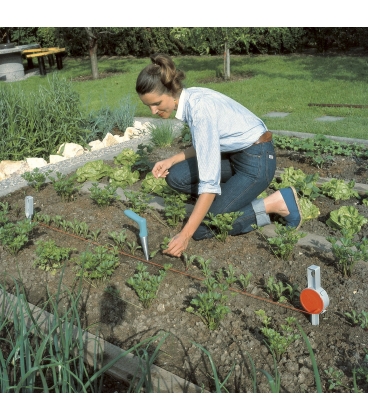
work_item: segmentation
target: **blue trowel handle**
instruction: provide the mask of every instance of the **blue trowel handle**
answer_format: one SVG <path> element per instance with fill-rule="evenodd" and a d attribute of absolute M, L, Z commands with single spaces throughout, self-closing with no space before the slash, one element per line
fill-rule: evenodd
<path fill-rule="evenodd" d="M 146 219 L 141 217 L 131 210 L 125 210 L 124 213 L 125 215 L 135 221 L 139 226 L 140 231 L 139 236 L 142 237 L 147 237 L 147 226 Z"/>

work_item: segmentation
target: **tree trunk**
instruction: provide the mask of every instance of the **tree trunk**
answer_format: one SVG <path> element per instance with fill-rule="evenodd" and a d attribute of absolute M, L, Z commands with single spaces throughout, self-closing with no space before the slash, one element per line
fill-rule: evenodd
<path fill-rule="evenodd" d="M 225 42 L 224 51 L 224 79 L 226 80 L 230 80 L 230 53 L 229 49 L 228 44 L 229 43 Z"/>
<path fill-rule="evenodd" d="M 99 78 L 98 64 L 97 57 L 97 37 L 93 32 L 92 28 L 85 28 L 87 32 L 89 39 L 89 52 L 91 65 L 92 77 L 95 80 Z"/>

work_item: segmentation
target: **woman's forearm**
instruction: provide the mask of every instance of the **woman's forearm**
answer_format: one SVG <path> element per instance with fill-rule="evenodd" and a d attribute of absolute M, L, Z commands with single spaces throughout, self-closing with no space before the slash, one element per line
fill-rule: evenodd
<path fill-rule="evenodd" d="M 173 165 L 178 163 L 180 162 L 196 156 L 196 152 L 193 146 L 190 146 L 182 152 L 172 156 L 172 163 Z"/>
<path fill-rule="evenodd" d="M 215 198 L 216 194 L 212 193 L 202 193 L 199 197 L 189 218 L 186 224 L 182 230 L 182 233 L 188 237 L 192 237 L 194 233 L 197 229 L 207 214 L 209 209 Z"/>

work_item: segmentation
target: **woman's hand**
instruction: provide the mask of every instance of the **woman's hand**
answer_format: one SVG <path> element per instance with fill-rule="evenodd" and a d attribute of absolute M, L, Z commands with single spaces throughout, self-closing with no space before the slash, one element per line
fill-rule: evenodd
<path fill-rule="evenodd" d="M 183 233 L 183 231 L 181 231 L 181 232 L 174 236 L 171 240 L 168 245 L 168 248 L 162 251 L 164 254 L 168 254 L 175 257 L 180 257 L 185 250 L 188 246 L 190 238 Z"/>
<path fill-rule="evenodd" d="M 172 165 L 172 160 L 171 158 L 161 161 L 157 162 L 154 166 L 152 170 L 152 173 L 155 178 L 165 178 L 169 173 L 168 169 L 170 169 Z"/>
<path fill-rule="evenodd" d="M 155 178 L 161 178 L 159 177 L 165 178 L 169 173 L 169 169 L 174 165 L 189 158 L 197 156 L 195 150 L 192 145 L 188 149 L 173 156 L 164 160 L 157 162 L 152 169 L 152 173 Z"/>
<path fill-rule="evenodd" d="M 202 221 L 207 213 L 214 199 L 216 194 L 212 193 L 202 193 L 199 197 L 194 207 L 193 211 L 184 227 L 181 232 L 180 232 L 172 238 L 168 245 L 168 248 L 162 252 L 176 257 L 180 257 L 187 247 L 190 239 L 199 226 Z"/>

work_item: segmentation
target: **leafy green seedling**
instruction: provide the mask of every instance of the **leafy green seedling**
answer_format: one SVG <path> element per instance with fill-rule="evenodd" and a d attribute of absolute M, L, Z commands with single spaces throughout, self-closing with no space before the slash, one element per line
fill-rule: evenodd
<path fill-rule="evenodd" d="M 141 215 L 146 211 L 149 206 L 148 203 L 151 199 L 149 195 L 141 191 L 134 191 L 124 190 L 124 194 L 125 194 L 127 200 L 126 204 L 128 208 L 139 215 Z"/>
<path fill-rule="evenodd" d="M 111 185 L 107 185 L 103 188 L 100 188 L 98 183 L 93 183 L 91 188 L 89 190 L 91 199 L 99 206 L 108 206 L 112 204 L 117 200 L 118 196 L 116 191 L 117 189 L 118 188 Z"/>
<path fill-rule="evenodd" d="M 345 388 L 349 389 L 349 387 L 343 384 L 344 373 L 340 370 L 336 369 L 334 367 L 330 367 L 324 371 L 328 379 L 328 383 L 329 385 L 328 390 L 330 391 L 335 390 L 338 388 Z"/>
<path fill-rule="evenodd" d="M 239 212 L 234 212 L 226 213 L 215 215 L 210 212 L 208 213 L 204 222 L 207 226 L 214 230 L 215 238 L 224 243 L 230 231 L 232 230 L 234 221 L 244 213 L 237 211 Z"/>
<path fill-rule="evenodd" d="M 221 294 L 222 289 L 220 284 L 213 278 L 207 278 L 205 282 L 207 289 L 207 291 L 200 293 L 190 301 L 190 306 L 186 308 L 187 312 L 197 315 L 211 331 L 217 329 L 224 318 L 231 310 L 226 304 L 228 296 L 222 293 Z"/>
<path fill-rule="evenodd" d="M 56 178 L 52 177 L 49 177 L 54 188 L 57 194 L 65 201 L 72 201 L 76 194 L 80 188 L 75 183 L 77 176 L 73 175 L 69 177 L 59 172 L 56 173 Z"/>
<path fill-rule="evenodd" d="M 288 260 L 292 254 L 295 246 L 301 238 L 305 237 L 307 234 L 302 232 L 298 232 L 295 228 L 289 226 L 285 226 L 275 221 L 275 232 L 277 236 L 269 238 L 265 237 L 262 232 L 263 228 L 256 225 L 252 225 L 253 229 L 254 229 L 260 234 L 262 238 L 266 240 L 270 246 L 271 250 L 277 258 L 280 258 L 284 260 Z"/>
<path fill-rule="evenodd" d="M 25 181 L 27 181 L 28 185 L 34 188 L 37 192 L 41 190 L 41 189 L 45 187 L 46 180 L 48 175 L 53 171 L 50 170 L 42 172 L 41 172 L 39 168 L 36 168 L 32 171 L 23 173 L 21 176 Z"/>
<path fill-rule="evenodd" d="M 116 253 L 103 246 L 97 246 L 93 252 L 88 250 L 82 253 L 78 258 L 74 259 L 79 268 L 77 270 L 77 277 L 91 281 L 94 286 L 107 281 L 111 277 L 115 270 L 119 265 L 119 259 Z"/>
<path fill-rule="evenodd" d="M 149 155 L 153 150 L 154 149 L 152 145 L 146 145 L 142 143 L 137 146 L 137 153 L 139 157 L 135 163 L 134 168 L 140 172 L 142 172 L 151 171 L 154 165 L 149 159 Z"/>
<path fill-rule="evenodd" d="M 266 312 L 262 309 L 255 311 L 256 316 L 257 315 L 258 315 L 262 323 L 265 327 L 267 327 L 271 324 L 272 318 L 267 316 Z"/>
<path fill-rule="evenodd" d="M 168 245 L 171 239 L 169 237 L 165 237 L 162 242 L 159 249 L 156 250 L 151 252 L 150 255 L 151 258 L 153 258 L 161 249 L 162 251 L 168 248 Z"/>
<path fill-rule="evenodd" d="M 60 247 L 56 245 L 55 241 L 51 240 L 47 241 L 40 241 L 36 242 L 37 247 L 35 253 L 36 251 L 37 258 L 34 262 L 34 266 L 40 268 L 41 270 L 48 271 L 55 273 L 57 269 L 61 268 L 63 262 L 69 259 L 71 253 L 77 249 L 65 247 Z"/>
<path fill-rule="evenodd" d="M 127 240 L 127 236 L 126 229 L 121 230 L 123 231 L 117 232 L 110 232 L 108 235 L 114 242 L 120 250 L 123 250 Z"/>
<path fill-rule="evenodd" d="M 26 219 L 15 223 L 7 222 L 0 227 L 0 243 L 4 248 L 8 252 L 12 255 L 17 255 L 20 250 L 29 242 L 30 237 L 33 230 L 37 224 L 37 222 L 31 222 Z"/>
<path fill-rule="evenodd" d="M 286 284 L 281 281 L 276 281 L 274 277 L 270 276 L 267 281 L 265 285 L 265 289 L 272 300 L 280 302 L 285 302 L 289 299 L 287 299 L 286 295 L 288 295 L 290 301 L 292 301 L 294 294 L 294 290 L 292 286 L 288 284 Z"/>
<path fill-rule="evenodd" d="M 184 125 L 181 132 L 181 142 L 186 144 L 189 145 L 192 143 L 192 137 L 189 125 L 188 124 L 184 124 Z"/>
<path fill-rule="evenodd" d="M 175 192 L 171 194 L 163 194 L 164 200 L 164 211 L 165 217 L 169 226 L 176 227 L 179 223 L 183 221 L 187 214 L 186 209 L 186 202 L 189 196 L 186 194 L 181 194 Z"/>
<path fill-rule="evenodd" d="M 245 276 L 242 274 L 241 273 L 237 280 L 237 281 L 239 284 L 241 289 L 244 291 L 246 290 L 250 283 L 250 280 L 252 276 L 252 273 L 250 272 L 245 275 Z"/>
<path fill-rule="evenodd" d="M 351 238 L 350 233 L 343 229 L 342 232 L 343 236 L 338 239 L 334 237 L 327 237 L 326 240 L 332 244 L 332 252 L 343 275 L 349 277 L 351 277 L 354 265 L 358 261 L 368 261 L 368 238 L 364 238 L 359 241 L 355 241 Z"/>
<path fill-rule="evenodd" d="M 359 313 L 358 314 L 355 310 L 351 310 L 353 311 L 343 313 L 352 326 L 359 326 L 364 330 L 368 329 L 368 312 L 367 312 L 363 310 Z"/>
<path fill-rule="evenodd" d="M 189 256 L 188 254 L 184 253 L 182 253 L 182 257 L 185 265 L 185 271 L 187 271 L 191 265 L 195 262 L 198 257 L 199 256 L 193 255 Z"/>
<path fill-rule="evenodd" d="M 256 314 L 260 316 L 261 320 L 264 325 L 260 330 L 265 337 L 266 341 L 270 348 L 274 353 L 277 361 L 280 361 L 282 356 L 286 351 L 289 346 L 298 339 L 300 338 L 300 335 L 295 333 L 295 327 L 293 327 L 296 321 L 295 317 L 290 317 L 286 318 L 286 324 L 282 324 L 280 327 L 282 332 L 279 332 L 269 327 L 270 323 L 270 318 L 266 316 L 264 312 L 256 311 Z"/>
<path fill-rule="evenodd" d="M 212 276 L 212 272 L 210 268 L 211 259 L 209 259 L 205 260 L 203 257 L 197 256 L 196 259 L 195 259 L 199 266 L 202 271 L 203 275 L 207 278 Z"/>
<path fill-rule="evenodd" d="M 139 245 L 133 240 L 132 242 L 127 241 L 126 243 L 132 255 L 134 256 L 136 251 L 139 249 L 141 249 L 143 248 Z"/>
<path fill-rule="evenodd" d="M 147 269 L 146 265 L 140 262 L 137 265 L 135 274 L 127 280 L 127 284 L 132 287 L 137 294 L 139 299 L 142 303 L 145 308 L 149 308 L 156 297 L 158 292 L 159 287 L 166 275 L 166 270 L 159 270 L 158 275 L 154 274 L 150 274 Z"/>
<path fill-rule="evenodd" d="M 94 240 L 92 241 L 97 241 L 99 234 L 100 236 L 101 230 L 98 229 L 94 231 L 89 231 L 87 238 L 90 239 Z"/>

